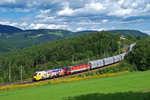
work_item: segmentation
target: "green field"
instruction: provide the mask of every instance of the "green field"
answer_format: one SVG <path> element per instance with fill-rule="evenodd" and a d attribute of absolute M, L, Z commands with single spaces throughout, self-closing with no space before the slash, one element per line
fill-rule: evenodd
<path fill-rule="evenodd" d="M 48 34 L 55 34 L 57 36 L 63 37 L 64 36 L 63 33 L 59 33 L 53 32 L 48 32 Z"/>
<path fill-rule="evenodd" d="M 43 36 L 43 34 L 38 34 L 34 36 L 30 36 L 29 38 L 35 38 Z"/>
<path fill-rule="evenodd" d="M 150 100 L 150 71 L 147 71 L 143 72 L 136 72 L 109 77 L 100 78 L 88 80 L 72 82 L 68 83 L 64 83 L 49 85 L 34 87 L 24 88 L 12 90 L 0 91 L 0 100 Z"/>

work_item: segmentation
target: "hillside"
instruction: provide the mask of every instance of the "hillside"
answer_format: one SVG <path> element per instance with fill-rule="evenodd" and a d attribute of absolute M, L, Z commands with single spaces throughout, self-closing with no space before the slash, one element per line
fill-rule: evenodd
<path fill-rule="evenodd" d="M 106 32 L 96 32 L 98 33 L 87 34 L 75 37 L 73 37 L 56 41 L 43 44 L 37 46 L 33 46 L 25 49 L 10 53 L 0 56 L 0 81 L 3 82 L 7 82 L 8 80 L 7 75 L 8 77 L 8 65 L 10 62 L 13 67 L 12 71 L 13 75 L 12 76 L 12 80 L 15 81 L 19 79 L 20 70 L 20 66 L 23 66 L 24 79 L 27 78 L 31 77 L 35 71 L 40 70 L 44 70 L 52 68 L 61 67 L 65 66 L 72 65 L 72 57 L 74 54 L 74 61 L 75 61 L 79 63 L 83 63 L 87 62 L 87 58 L 90 57 L 90 61 L 91 60 L 102 58 L 105 56 L 110 56 L 117 54 L 118 54 L 119 44 L 116 42 L 121 41 L 121 46 L 122 49 L 124 47 L 124 43 L 129 45 L 132 41 L 128 39 L 124 41 L 122 41 L 120 39 L 118 34 L 110 34 Z M 104 54 L 105 51 L 105 55 Z"/>
<path fill-rule="evenodd" d="M 107 32 L 111 33 L 112 34 L 119 33 L 119 32 L 124 35 L 131 35 L 136 36 L 145 37 L 150 36 L 148 34 L 141 32 L 137 30 L 127 30 L 121 29 L 123 30 L 108 30 Z"/>
<path fill-rule="evenodd" d="M 131 30 L 125 29 L 127 30 L 123 29 L 119 29 L 121 30 L 105 30 L 108 32 L 112 34 L 121 33 L 123 35 L 131 35 L 136 36 L 145 37 L 150 36 L 148 34 L 141 32 L 137 30 Z M 90 30 L 87 30 L 83 31 L 75 32 L 78 33 L 86 34 L 94 32 L 99 32 L 97 31 Z"/>
<path fill-rule="evenodd" d="M 88 33 L 97 32 L 99 31 L 90 30 L 86 30 L 84 31 L 79 31 L 75 33 L 79 33 L 86 34 Z"/>
<path fill-rule="evenodd" d="M 67 30 L 53 29 L 44 29 L 28 30 L 21 30 L 21 29 L 10 26 L 4 25 L 0 25 L 0 39 L 2 42 L 0 43 L 0 47 L 2 47 L 1 51 L 0 49 L 0 54 L 1 54 L 17 50 L 21 49 L 35 45 L 38 45 L 44 43 L 49 42 L 66 38 L 77 36 L 84 34 L 88 34 L 91 33 L 96 32 L 98 31 L 88 31 L 72 32 Z M 113 33 L 117 33 L 119 32 L 123 34 L 131 34 L 137 36 L 147 36 L 146 34 L 139 31 L 131 30 L 113 30 L 108 32 Z M 4 44 L 6 45 L 3 45 Z"/>
<path fill-rule="evenodd" d="M 10 33 L 0 33 L 0 40 L 3 41 L 3 42 L 11 47 L 13 47 L 16 49 L 9 49 L 8 46 L 2 47 L 5 49 L 1 50 L 1 53 L 11 52 L 12 51 L 25 48 L 30 46 L 35 45 L 41 44 L 47 42 L 63 39 L 69 37 L 76 36 L 78 35 L 73 33 L 73 32 L 65 30 L 61 30 L 49 29 L 39 29 L 37 30 L 27 30 L 19 32 L 8 34 Z M 4 45 L 2 44 L 4 43 L 0 43 L 0 46 Z"/>
<path fill-rule="evenodd" d="M 10 43 L 9 43 L 5 40 L 0 40 L 0 55 L 4 53 L 5 53 L 16 50 L 18 48 L 14 48 L 16 47 L 14 46 Z"/>
<path fill-rule="evenodd" d="M 23 30 L 16 27 L 11 26 L 7 25 L 1 25 L 0 23 L 0 33 L 5 33 L 11 34 L 16 32 L 20 32 L 23 31 Z M 1 35 L 2 34 L 0 34 L 0 35 Z"/>

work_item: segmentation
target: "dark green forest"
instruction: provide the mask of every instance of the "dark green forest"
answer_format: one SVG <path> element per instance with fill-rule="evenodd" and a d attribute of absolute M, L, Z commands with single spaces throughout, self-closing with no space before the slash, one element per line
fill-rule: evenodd
<path fill-rule="evenodd" d="M 119 32 L 123 35 L 130 35 L 144 37 L 148 37 L 148 35 L 144 33 L 137 30 L 131 30 L 125 29 L 122 29 L 118 30 L 112 30 L 106 31 L 112 34 L 115 34 Z"/>
<path fill-rule="evenodd" d="M 132 42 L 136 40 L 136 38 L 132 36 L 126 36 L 126 40 L 121 40 L 120 38 L 120 34 L 110 34 L 106 32 L 102 31 L 103 32 L 98 32 L 69 38 L 43 44 L 36 46 L 29 47 L 22 50 L 18 50 L 14 52 L 8 53 L 0 56 L 0 84 L 8 82 L 9 78 L 8 79 L 9 73 L 9 66 L 11 66 L 12 81 L 16 81 L 20 79 L 20 70 L 22 65 L 23 71 L 23 79 L 31 78 L 33 76 L 34 72 L 40 70 L 44 70 L 53 68 L 62 67 L 68 66 L 74 64 L 85 63 L 89 61 L 87 59 L 89 56 L 90 60 L 93 60 L 118 54 L 119 49 L 119 45 L 118 42 L 121 42 L 121 48 L 132 43 Z M 71 62 L 73 58 L 74 62 Z"/>
<path fill-rule="evenodd" d="M 133 66 L 135 66 L 137 70 L 142 71 L 149 70 L 150 68 L 150 37 L 148 37 L 148 38 L 137 41 L 137 42 L 134 48 L 133 47 L 133 51 L 128 54 L 127 58 L 126 58 L 129 63 Z"/>

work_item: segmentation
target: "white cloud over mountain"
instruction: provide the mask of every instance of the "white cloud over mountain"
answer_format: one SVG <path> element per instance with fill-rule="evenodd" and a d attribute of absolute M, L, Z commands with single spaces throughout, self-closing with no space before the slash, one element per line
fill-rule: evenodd
<path fill-rule="evenodd" d="M 12 24 L 25 29 L 32 28 L 38 29 L 39 28 L 59 28 L 70 29 L 74 31 L 79 30 L 93 29 L 93 25 L 94 25 L 94 29 L 100 29 L 104 27 L 106 28 L 104 29 L 111 29 L 112 27 L 121 28 L 126 28 L 139 29 L 144 31 L 145 30 L 149 31 L 148 28 L 144 28 L 144 25 L 149 25 L 148 22 L 150 22 L 150 1 L 148 0 L 77 0 L 26 0 L 1 0 L 0 3 L 0 14 L 2 14 L 5 12 L 11 12 L 15 15 L 14 13 L 18 14 L 22 14 L 22 16 L 18 17 L 14 20 L 15 19 L 8 16 L 6 17 L 8 18 L 2 17 L 0 15 L 0 19 L 1 23 L 4 20 L 9 19 L 9 24 L 14 23 L 19 23 L 17 24 Z"/>

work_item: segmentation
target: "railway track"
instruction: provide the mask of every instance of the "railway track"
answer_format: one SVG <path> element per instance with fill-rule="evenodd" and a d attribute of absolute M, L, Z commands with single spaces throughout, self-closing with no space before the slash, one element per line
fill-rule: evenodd
<path fill-rule="evenodd" d="M 56 79 L 70 77 L 76 75 L 83 74 L 95 71 L 109 67 L 111 67 L 113 65 L 119 64 L 120 62 L 121 61 L 114 63 L 110 65 L 108 65 L 94 69 L 89 69 L 91 70 L 87 71 L 76 73 L 69 75 L 67 75 L 62 77 L 52 78 L 51 80 L 55 80 Z M 31 84 L 35 83 L 34 80 L 33 82 L 31 78 L 30 80 L 24 80 L 20 82 L 14 82 L 10 84 L 11 83 L 8 83 L 0 85 L 0 87 L 14 84 Z M 133 46 L 137 43 L 133 43 L 135 44 L 131 44 L 130 47 L 129 46 L 127 50 L 126 48 L 126 52 L 131 51 L 132 51 Z M 42 80 L 40 80 L 40 81 L 44 81 L 49 80 L 51 79 L 46 79 Z M 37 82 L 38 82 L 37 80 L 36 83 Z M 129 51 L 129 49 L 130 49 L 130 50 Z"/>
<path fill-rule="evenodd" d="M 102 69 L 113 66 L 113 65 L 117 65 L 121 62 L 119 62 L 109 65 L 98 68 L 87 71 L 79 72 L 81 73 L 76 73 L 69 75 L 59 77 L 55 78 L 48 79 L 42 80 L 39 81 L 53 80 L 57 79 L 70 77 L 73 76 L 87 73 L 96 71 Z M 0 87 L 9 85 L 22 84 L 32 84 L 36 82 L 40 82 L 38 81 L 32 81 L 32 79 L 28 80 L 24 80 L 20 82 L 7 83 L 5 84 L 0 85 Z"/>

